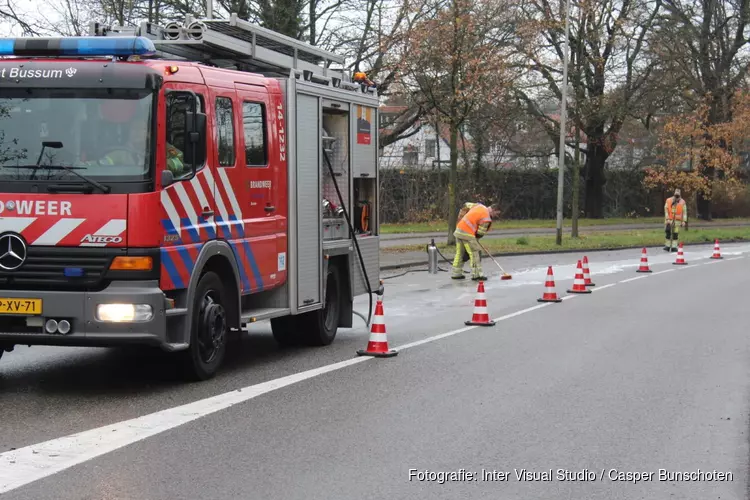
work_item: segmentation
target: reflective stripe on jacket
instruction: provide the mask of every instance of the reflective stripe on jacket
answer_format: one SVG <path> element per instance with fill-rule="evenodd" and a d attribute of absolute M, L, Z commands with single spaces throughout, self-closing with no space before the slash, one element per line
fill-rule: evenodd
<path fill-rule="evenodd" d="M 488 231 L 492 221 L 491 221 L 489 209 L 483 205 L 479 204 L 472 204 L 472 206 L 468 212 L 457 224 L 457 230 L 468 235 L 473 236 L 478 235 L 483 236 Z"/>
<path fill-rule="evenodd" d="M 677 204 L 673 206 L 674 201 L 674 197 L 671 197 L 666 200 L 665 207 L 665 222 L 671 222 L 673 219 L 673 207 L 674 209 L 674 221 L 687 221 L 687 207 L 684 199 L 680 199 L 680 200 Z"/>

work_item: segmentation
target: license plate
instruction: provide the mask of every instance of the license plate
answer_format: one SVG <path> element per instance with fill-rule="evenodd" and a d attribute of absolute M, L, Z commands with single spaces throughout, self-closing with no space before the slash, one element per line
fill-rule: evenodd
<path fill-rule="evenodd" d="M 10 298 L 0 298 L 0 314 L 34 315 L 40 315 L 42 312 L 42 299 Z"/>

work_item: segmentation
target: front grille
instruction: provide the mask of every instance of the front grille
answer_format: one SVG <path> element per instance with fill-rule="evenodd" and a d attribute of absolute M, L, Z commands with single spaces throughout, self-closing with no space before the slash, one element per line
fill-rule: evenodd
<path fill-rule="evenodd" d="M 26 262 L 19 269 L 12 271 L 4 271 L 0 269 L 0 289 L 19 290 L 96 290 L 104 287 L 104 276 L 114 256 L 125 254 L 125 249 L 52 247 L 42 247 L 28 246 Z M 64 268 L 83 268 L 83 275 L 79 277 L 65 277 Z"/>

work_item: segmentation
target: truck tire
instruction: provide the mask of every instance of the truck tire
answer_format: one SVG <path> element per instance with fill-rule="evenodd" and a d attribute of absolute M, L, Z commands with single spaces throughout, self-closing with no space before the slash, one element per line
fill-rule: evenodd
<path fill-rule="evenodd" d="M 338 328 L 341 305 L 341 274 L 339 268 L 334 265 L 329 265 L 326 280 L 326 286 L 325 303 L 323 308 L 310 313 L 305 322 L 300 322 L 301 325 L 305 325 L 300 331 L 303 343 L 313 346 L 323 346 L 331 344 L 335 338 Z"/>
<path fill-rule="evenodd" d="M 339 268 L 332 264 L 328 269 L 326 281 L 326 303 L 322 309 L 298 315 L 275 318 L 271 320 L 272 332 L 275 340 L 282 346 L 296 346 L 302 344 L 310 346 L 323 346 L 331 344 L 336 336 L 341 306 L 341 274 Z"/>
<path fill-rule="evenodd" d="M 222 282 L 216 273 L 210 271 L 201 276 L 195 291 L 192 307 L 190 347 L 181 353 L 185 377 L 190 380 L 197 381 L 207 380 L 215 376 L 225 357 L 227 341 L 229 331 L 225 306 L 226 294 Z"/>

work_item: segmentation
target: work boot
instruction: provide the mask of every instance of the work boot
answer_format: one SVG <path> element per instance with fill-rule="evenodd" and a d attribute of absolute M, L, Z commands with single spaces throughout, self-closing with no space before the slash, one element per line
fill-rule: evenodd
<path fill-rule="evenodd" d="M 485 276 L 481 275 L 479 276 L 473 276 L 471 279 L 474 281 L 486 281 L 489 279 Z"/>
<path fill-rule="evenodd" d="M 451 276 L 451 279 L 456 280 L 464 280 L 465 278 L 466 277 L 462 274 L 463 275 L 455 275 Z"/>

